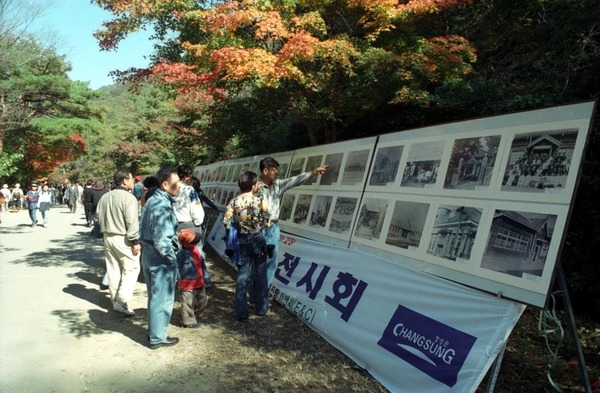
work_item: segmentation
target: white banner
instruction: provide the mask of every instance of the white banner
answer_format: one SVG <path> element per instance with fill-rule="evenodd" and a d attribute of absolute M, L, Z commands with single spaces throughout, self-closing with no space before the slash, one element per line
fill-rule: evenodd
<path fill-rule="evenodd" d="M 521 304 L 489 295 L 437 277 L 400 266 L 402 261 L 392 262 L 354 250 L 343 249 L 282 233 L 280 241 L 277 272 L 270 290 L 272 297 L 360 366 L 366 369 L 388 389 L 394 392 L 474 392 L 503 346 L 525 307 Z M 224 250 L 222 226 L 217 223 L 211 232 L 210 242 L 221 255 Z"/>

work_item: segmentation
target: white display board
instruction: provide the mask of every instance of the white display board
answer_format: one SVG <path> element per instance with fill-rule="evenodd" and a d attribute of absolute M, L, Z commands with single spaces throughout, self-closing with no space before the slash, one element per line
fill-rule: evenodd
<path fill-rule="evenodd" d="M 288 177 L 324 164 L 331 165 L 326 174 L 313 177 L 304 184 L 289 190 L 283 198 L 280 225 L 283 231 L 339 247 L 346 247 L 380 257 L 400 266 L 406 265 L 496 295 L 541 308 L 545 306 L 563 244 L 596 102 L 574 104 L 441 125 L 281 153 Z M 257 165 L 262 156 L 218 163 L 225 171 L 211 166 L 197 168 L 215 182 L 205 185 L 221 206 L 237 191 L 229 173 L 241 162 Z"/>

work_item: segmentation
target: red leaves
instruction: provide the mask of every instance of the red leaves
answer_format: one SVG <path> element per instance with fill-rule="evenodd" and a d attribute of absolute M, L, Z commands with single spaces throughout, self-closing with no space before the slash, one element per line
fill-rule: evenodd
<path fill-rule="evenodd" d="M 82 135 L 74 134 L 65 138 L 52 141 L 46 141 L 42 138 L 34 142 L 30 139 L 25 144 L 26 149 L 25 158 L 26 162 L 32 167 L 32 178 L 40 178 L 48 175 L 61 164 L 72 161 L 85 154 L 88 145 Z"/>

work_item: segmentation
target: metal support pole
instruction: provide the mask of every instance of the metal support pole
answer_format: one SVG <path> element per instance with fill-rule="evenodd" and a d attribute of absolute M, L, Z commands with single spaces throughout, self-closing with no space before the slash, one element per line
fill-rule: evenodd
<path fill-rule="evenodd" d="M 592 393 L 592 389 L 580 340 L 572 307 L 566 283 L 566 280 L 563 269 L 561 264 L 559 264 L 557 274 L 559 279 L 558 283 L 563 295 L 563 300 L 566 308 L 572 335 L 576 349 L 580 371 L 580 374 L 584 387 L 586 393 Z"/>
<path fill-rule="evenodd" d="M 506 342 L 502 347 L 497 356 L 490 370 L 489 378 L 487 384 L 485 393 L 493 393 L 497 380 L 499 373 L 506 346 Z"/>

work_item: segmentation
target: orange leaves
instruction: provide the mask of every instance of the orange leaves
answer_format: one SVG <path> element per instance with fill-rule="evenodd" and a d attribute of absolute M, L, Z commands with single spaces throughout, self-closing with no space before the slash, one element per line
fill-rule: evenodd
<path fill-rule="evenodd" d="M 285 39 L 289 37 L 290 33 L 286 27 L 278 11 L 271 11 L 264 14 L 264 18 L 256 23 L 255 37 L 259 39 L 265 39 L 269 38 L 274 39 Z"/>
<path fill-rule="evenodd" d="M 276 65 L 277 61 L 276 56 L 260 48 L 252 48 L 248 49 L 228 47 L 213 51 L 211 58 L 215 65 L 214 69 L 214 74 L 230 80 L 240 81 L 247 78 L 258 78 L 262 80 L 262 84 L 271 85 L 275 80 L 281 76 L 281 72 Z"/>

